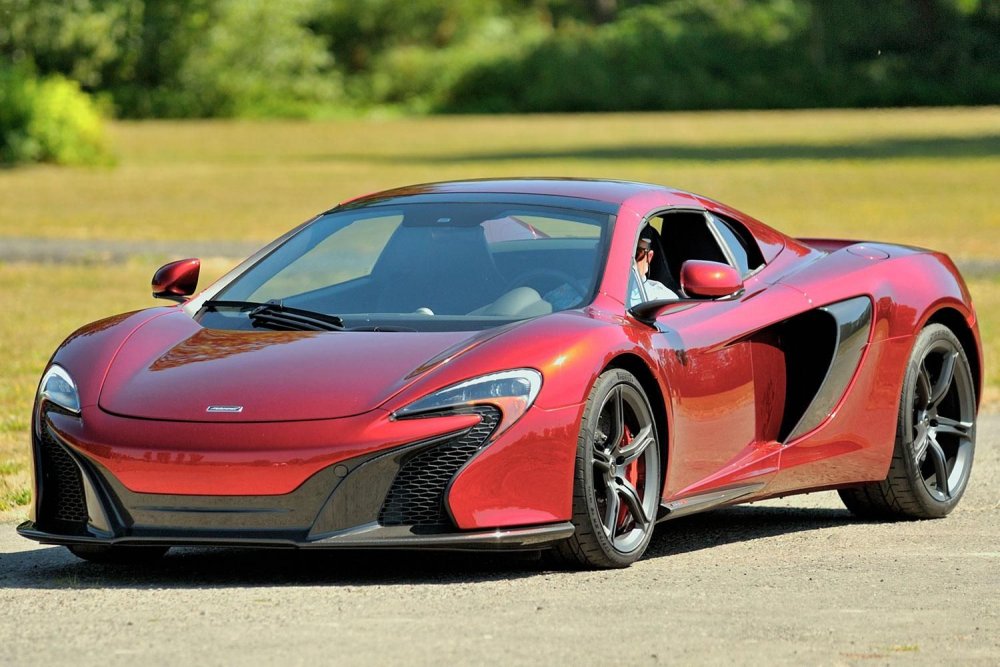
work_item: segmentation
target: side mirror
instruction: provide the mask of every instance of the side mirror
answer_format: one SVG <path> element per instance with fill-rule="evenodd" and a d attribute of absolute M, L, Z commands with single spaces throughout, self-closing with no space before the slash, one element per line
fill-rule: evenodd
<path fill-rule="evenodd" d="M 697 260 L 688 260 L 682 265 L 680 277 L 681 287 L 689 297 L 702 297 L 713 298 L 727 296 L 737 293 L 743 288 L 743 281 L 739 272 L 730 265 L 716 262 Z"/>
<path fill-rule="evenodd" d="M 153 298 L 159 298 L 182 302 L 194 293 L 197 287 L 200 270 L 200 259 L 192 258 L 169 263 L 159 268 L 155 273 L 152 279 L 152 294 Z"/>

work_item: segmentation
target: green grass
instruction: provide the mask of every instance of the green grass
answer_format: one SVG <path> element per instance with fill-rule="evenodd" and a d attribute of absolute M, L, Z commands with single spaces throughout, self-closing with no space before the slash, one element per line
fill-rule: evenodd
<path fill-rule="evenodd" d="M 718 198 L 792 235 L 876 239 L 934 247 L 960 258 L 1000 259 L 1000 108 L 925 110 L 637 114 L 510 117 L 450 117 L 322 122 L 158 122 L 113 124 L 110 131 L 120 158 L 115 169 L 70 169 L 44 166 L 0 171 L 0 245 L 4 236 L 62 239 L 205 239 L 268 240 L 320 210 L 352 196 L 392 186 L 447 179 L 511 175 L 565 175 L 630 179 L 668 184 Z M 27 502 L 29 412 L 37 382 L 51 351 L 76 327 L 105 315 L 150 305 L 148 281 L 158 261 L 137 259 L 125 263 L 65 266 L 0 263 L 0 293 L 4 306 L 0 338 L 0 511 Z M 984 336 L 989 402 L 1000 400 L 1000 300 L 1000 276 L 970 281 Z M 220 275 L 228 267 L 217 261 L 206 266 L 205 279 Z"/>
<path fill-rule="evenodd" d="M 174 238 L 268 240 L 316 212 L 355 195 L 397 185 L 457 178 L 511 175 L 573 175 L 650 181 L 688 189 L 725 201 L 785 231 L 798 235 L 842 235 L 933 246 L 959 257 L 1000 256 L 1000 124 L 1000 108 L 873 111 L 816 111 L 466 117 L 308 122 L 154 122 L 113 124 L 110 133 L 120 158 L 117 169 L 74 170 L 42 166 L 0 173 L 0 236 L 155 239 Z"/>

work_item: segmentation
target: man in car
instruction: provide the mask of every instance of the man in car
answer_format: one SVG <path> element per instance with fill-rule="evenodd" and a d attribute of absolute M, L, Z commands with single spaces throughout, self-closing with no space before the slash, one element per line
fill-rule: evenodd
<path fill-rule="evenodd" d="M 662 299 L 677 299 L 678 295 L 658 281 L 647 278 L 654 252 L 651 248 L 651 239 L 643 237 L 638 242 L 635 254 L 635 266 L 637 274 L 642 281 L 643 289 L 645 293 L 645 300 L 642 296 L 637 283 L 633 283 L 630 295 L 629 307 L 644 301 L 650 301 Z"/>

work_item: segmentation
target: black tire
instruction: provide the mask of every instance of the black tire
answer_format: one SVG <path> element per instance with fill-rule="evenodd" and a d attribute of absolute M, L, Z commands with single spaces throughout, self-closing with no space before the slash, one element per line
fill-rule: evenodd
<path fill-rule="evenodd" d="M 73 545 L 67 546 L 68 550 L 79 558 L 95 563 L 124 565 L 133 564 L 144 564 L 157 561 L 167 553 L 169 547 L 153 546 L 127 546 L 93 545 Z"/>
<path fill-rule="evenodd" d="M 572 521 L 576 528 L 575 535 L 555 546 L 554 554 L 560 562 L 576 567 L 601 568 L 623 568 L 638 560 L 645 552 L 653 532 L 660 500 L 662 472 L 659 440 L 651 407 L 639 382 L 627 371 L 612 368 L 599 377 L 588 397 L 578 441 L 575 471 Z"/>
<path fill-rule="evenodd" d="M 933 324 L 923 329 L 917 338 L 907 366 L 899 410 L 893 457 L 885 480 L 839 491 L 844 503 L 853 514 L 863 518 L 900 519 L 927 519 L 944 517 L 955 508 L 967 487 L 974 455 L 977 405 L 974 382 L 967 356 L 961 344 L 951 330 L 941 324 Z"/>

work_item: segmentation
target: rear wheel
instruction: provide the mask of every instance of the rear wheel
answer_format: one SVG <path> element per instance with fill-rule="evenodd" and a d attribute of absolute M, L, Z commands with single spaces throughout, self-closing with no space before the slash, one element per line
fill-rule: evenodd
<path fill-rule="evenodd" d="M 887 478 L 883 481 L 840 491 L 840 495 L 848 509 L 858 516 L 876 518 L 940 518 L 951 512 L 958 503 L 966 488 L 972 467 L 975 444 L 976 399 L 974 382 L 967 357 L 959 341 L 946 326 L 933 324 L 924 329 L 917 338 L 908 366 L 900 405 L 894 453 Z"/>
<path fill-rule="evenodd" d="M 165 555 L 170 547 L 150 546 L 122 546 L 100 545 L 72 545 L 67 547 L 69 551 L 79 558 L 92 562 L 110 564 L 141 564 L 153 562 Z"/>
<path fill-rule="evenodd" d="M 623 370 L 613 369 L 600 375 L 589 396 L 578 441 L 573 504 L 573 522 L 576 527 L 575 535 L 555 548 L 560 559 L 572 565 L 599 568 L 624 568 L 642 556 L 651 538 L 659 505 L 661 486 L 660 452 L 655 422 L 647 397 L 635 377 Z"/>

